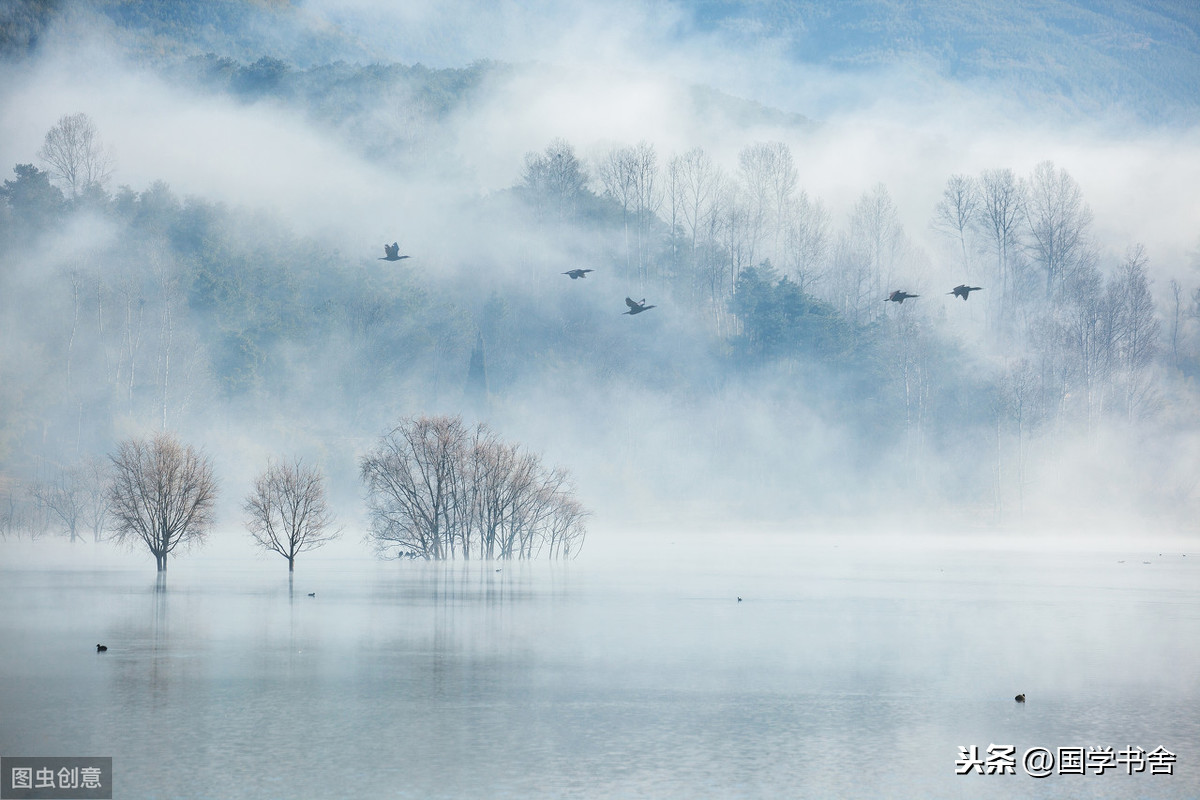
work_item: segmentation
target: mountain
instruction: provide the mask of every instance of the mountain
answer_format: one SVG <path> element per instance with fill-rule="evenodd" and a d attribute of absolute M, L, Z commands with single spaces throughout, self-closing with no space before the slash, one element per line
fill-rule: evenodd
<path fill-rule="evenodd" d="M 1106 112 L 1116 105 L 1157 121 L 1195 121 L 1200 119 L 1200 4 L 1188 1 L 1171 3 L 1146 0 L 942 0 L 933 3 L 914 0 L 853 0 L 831 3 L 808 0 L 698 0 L 689 4 L 693 26 L 702 32 L 717 32 L 750 45 L 768 38 L 779 42 L 794 61 L 850 71 L 916 62 L 929 66 L 944 77 L 966 84 L 988 84 L 1036 102 L 1060 103 L 1066 110 L 1085 115 Z"/>
<path fill-rule="evenodd" d="M 810 0 L 695 0 L 685 3 L 649 3 L 672 22 L 649 37 L 664 46 L 687 40 L 753 54 L 769 43 L 793 65 L 812 65 L 848 74 L 919 66 L 951 82 L 1019 98 L 1034 108 L 1077 118 L 1120 111 L 1152 123 L 1194 123 L 1200 120 L 1200 3 L 1140 0 L 850 0 L 833 3 Z M 64 3 L 57 0 L 19 0 L 0 5 L 0 54 L 12 60 L 34 52 L 47 28 L 59 17 L 91 13 L 101 18 L 126 49 L 143 57 L 175 59 L 209 54 L 250 63 L 267 56 L 303 69 L 342 60 L 355 64 L 406 61 L 388 50 L 398 32 L 381 26 L 393 8 L 338 10 L 324 4 L 238 0 L 141 0 L 91 0 L 85 3 Z M 472 14 L 469 2 L 437 8 L 430 29 L 448 32 L 478 24 L 472 18 L 496 19 Z M 535 8 L 503 11 L 532 27 L 547 10 Z M 451 66 L 461 67 L 478 59 L 511 60 L 480 51 Z M 560 20 L 545 27 L 551 37 L 570 15 L 563 9 Z M 401 44 L 422 33 L 410 27 Z"/>

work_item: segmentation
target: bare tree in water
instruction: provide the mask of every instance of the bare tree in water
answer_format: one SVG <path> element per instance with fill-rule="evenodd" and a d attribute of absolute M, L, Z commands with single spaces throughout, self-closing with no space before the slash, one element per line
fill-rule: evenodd
<path fill-rule="evenodd" d="M 542 554 L 563 558 L 575 555 L 583 540 L 586 512 L 574 497 L 566 471 L 544 467 L 538 455 L 501 440 L 483 424 L 470 431 L 458 417 L 423 417 L 405 420 L 381 439 L 379 445 L 360 460 L 360 472 L 367 489 L 371 536 L 382 555 L 396 549 L 428 559 L 479 558 L 528 559 Z"/>
<path fill-rule="evenodd" d="M 330 529 L 334 518 L 328 507 L 323 476 L 316 467 L 305 464 L 298 458 L 291 462 L 280 464 L 270 463 L 255 481 L 253 490 L 247 497 L 243 507 L 247 517 L 246 525 L 255 541 L 262 548 L 276 552 L 287 559 L 289 572 L 293 572 L 297 555 L 317 548 L 338 537 L 342 531 Z"/>
<path fill-rule="evenodd" d="M 80 473 L 77 469 L 58 468 L 52 479 L 34 484 L 31 493 L 36 502 L 52 517 L 58 520 L 71 542 L 84 539 L 79 531 L 84 513 L 85 498 Z"/>
<path fill-rule="evenodd" d="M 163 432 L 150 439 L 132 438 L 122 443 L 111 457 L 113 474 L 109 490 L 109 501 L 116 541 L 142 542 L 155 555 L 158 572 L 166 572 L 168 556 L 180 547 L 202 542 L 213 522 L 216 485 L 211 461 L 191 446 L 181 444 L 173 435 Z"/>

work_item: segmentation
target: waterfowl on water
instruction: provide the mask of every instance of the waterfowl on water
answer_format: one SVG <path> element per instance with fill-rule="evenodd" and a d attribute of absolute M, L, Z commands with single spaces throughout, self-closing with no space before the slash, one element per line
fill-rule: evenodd
<path fill-rule="evenodd" d="M 107 646 L 98 643 L 96 646 L 97 652 L 105 652 L 108 650 Z"/>
<path fill-rule="evenodd" d="M 1014 699 L 1018 703 L 1026 703 L 1026 698 L 1024 693 L 1016 695 Z"/>

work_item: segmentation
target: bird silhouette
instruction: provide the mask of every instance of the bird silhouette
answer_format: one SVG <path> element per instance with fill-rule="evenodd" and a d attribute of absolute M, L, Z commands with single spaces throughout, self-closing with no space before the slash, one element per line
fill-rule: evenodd
<path fill-rule="evenodd" d="M 625 301 L 630 310 L 623 314 L 634 315 L 656 307 L 655 305 L 651 305 L 647 306 L 644 298 L 639 302 L 627 297 Z"/>
<path fill-rule="evenodd" d="M 407 255 L 399 255 L 399 247 L 397 242 L 394 242 L 390 245 L 385 243 L 384 247 L 385 253 L 385 257 L 382 257 L 378 260 L 396 261 L 408 258 L 410 257 Z"/>
<path fill-rule="evenodd" d="M 97 652 L 106 652 L 108 648 L 105 645 L 101 644 L 97 644 L 96 646 Z"/>
<path fill-rule="evenodd" d="M 1025 693 L 1020 694 L 1016 695 L 1014 699 L 1018 703 L 1026 703 Z"/>
<path fill-rule="evenodd" d="M 902 303 L 907 299 L 919 297 L 917 294 L 910 294 L 904 291 L 898 290 L 892 292 L 886 300 L 891 302 Z"/>
<path fill-rule="evenodd" d="M 955 287 L 951 292 L 947 293 L 961 298 L 966 301 L 970 292 L 975 291 L 982 290 L 983 287 L 974 287 L 963 284 Z"/>
<path fill-rule="evenodd" d="M 316 595 L 315 592 L 311 592 L 306 595 L 309 597 L 313 597 L 314 599 Z"/>
<path fill-rule="evenodd" d="M 589 269 L 581 269 L 577 268 L 563 273 L 561 273 L 568 276 L 573 280 L 581 278 L 585 278 L 587 274 L 595 270 Z"/>

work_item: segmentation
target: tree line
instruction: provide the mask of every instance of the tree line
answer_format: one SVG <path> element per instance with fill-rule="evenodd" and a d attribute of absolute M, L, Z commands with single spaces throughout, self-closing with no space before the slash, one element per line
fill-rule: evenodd
<path fill-rule="evenodd" d="M 37 304 L 51 323 L 20 335 L 46 366 L 46 379 L 0 384 L 8 412 L 0 422 L 0 458 L 46 452 L 44 473 L 72 460 L 52 452 L 94 452 L 109 445 L 118 420 L 147 420 L 164 430 L 204 413 L 196 398 L 260 403 L 285 413 L 287 400 L 320 391 L 322 403 L 358 425 L 399 396 L 412 408 L 433 400 L 461 401 L 473 357 L 488 353 L 485 395 L 500 396 L 542 365 L 572 365 L 601 381 L 619 378 L 691 396 L 768 369 L 790 373 L 797 402 L 841 400 L 838 416 L 881 449 L 897 444 L 915 453 L 952 439 L 995 437 L 1019 454 L 1036 433 L 1090 428 L 1105 419 L 1144 420 L 1160 408 L 1164 378 L 1200 374 L 1196 333 L 1200 295 L 1172 281 L 1172 308 L 1154 307 L 1146 251 L 1133 244 L 1121 265 L 1105 274 L 1090 210 L 1067 171 L 1045 162 L 1023 177 L 1004 169 L 950 178 L 930 221 L 951 250 L 956 272 L 987 287 L 946 311 L 982 314 L 1003 360 L 980 364 L 930 311 L 929 258 L 907 235 L 886 186 L 869 189 L 836 227 L 824 201 L 806 194 L 791 149 L 778 141 L 747 145 L 732 166 L 719 165 L 699 147 L 661 159 L 652 143 L 617 146 L 587 162 L 563 139 L 526 156 L 512 190 L 481 203 L 514 203 L 546 242 L 564 241 L 587 230 L 602 268 L 649 294 L 659 294 L 710 334 L 687 363 L 596 325 L 558 319 L 545 291 L 474 294 L 433 291 L 437 277 L 374 272 L 259 216 L 247 221 L 223 205 L 175 196 L 165 184 L 108 192 L 111 169 L 97 134 L 67 136 L 66 128 L 88 126 L 64 116 L 42 150 L 43 169 L 24 163 L 0 189 L 0 255 L 9 265 L 74 218 L 99 214 L 122 233 L 105 251 L 74 254 L 23 295 L 14 290 L 3 302 Z M 50 519 L 44 505 L 20 506 L 30 485 L 58 480 L 52 473 L 4 480 L 10 517 Z M 55 145 L 97 149 L 72 169 L 54 164 Z M 901 281 L 924 296 L 899 308 L 881 301 Z"/>
<path fill-rule="evenodd" d="M 622 262 L 627 277 L 704 311 L 717 332 L 762 343 L 764 327 L 778 330 L 782 321 L 760 301 L 748 301 L 747 292 L 765 278 L 782 294 L 792 293 L 811 313 L 793 314 L 793 335 L 814 344 L 828 329 L 831 309 L 845 338 L 828 352 L 841 358 L 871 326 L 891 326 L 899 335 L 913 326 L 891 319 L 881 299 L 900 284 L 923 286 L 928 258 L 908 239 L 888 189 L 881 184 L 859 197 L 841 230 L 835 231 L 826 205 L 800 188 L 798 170 L 788 145 L 781 142 L 757 142 L 740 151 L 736 171 L 721 167 L 699 147 L 668 158 L 664 169 L 652 143 L 614 147 L 596 160 L 593 176 L 568 142 L 556 139 L 542 153 L 528 153 L 518 189 L 537 219 L 586 221 L 586 212 L 601 197 L 620 210 Z M 1091 212 L 1075 179 L 1051 162 L 1042 162 L 1025 178 L 1008 169 L 985 170 L 980 176 L 952 175 L 930 221 L 958 253 L 955 271 L 965 279 L 987 279 L 984 305 L 990 327 L 1014 359 L 1040 362 L 1044 411 L 1052 415 L 1064 396 L 1083 390 L 1085 419 L 1107 407 L 1131 419 L 1153 410 L 1152 370 L 1162 328 L 1149 289 L 1147 252 L 1133 242 L 1122 264 L 1106 278 L 1100 270 Z M 1199 287 L 1183 305 L 1177 290 L 1172 325 L 1200 318 Z M 756 270 L 747 284 L 740 281 L 748 269 Z"/>
<path fill-rule="evenodd" d="M 569 558 L 576 555 L 585 538 L 588 513 L 576 497 L 567 471 L 546 468 L 538 455 L 499 438 L 483 424 L 469 430 L 459 417 L 422 417 L 403 420 L 360 460 L 371 523 L 369 532 L 380 557 L 443 560 L 462 558 L 500 559 Z M 34 496 L 55 517 L 72 542 L 79 539 L 80 520 L 87 520 L 97 542 L 106 530 L 114 542 L 143 546 L 154 556 L 158 572 L 165 572 L 170 555 L 204 542 L 215 522 L 217 483 L 211 458 L 172 434 L 163 431 L 148 437 L 135 437 L 122 441 L 103 465 L 89 460 L 88 471 L 62 470 L 60 482 L 39 487 Z M 244 525 L 259 548 L 283 556 L 292 573 L 298 556 L 322 546 L 342 535 L 328 502 L 324 474 L 315 466 L 296 459 L 269 462 L 257 476 L 243 502 Z"/>

